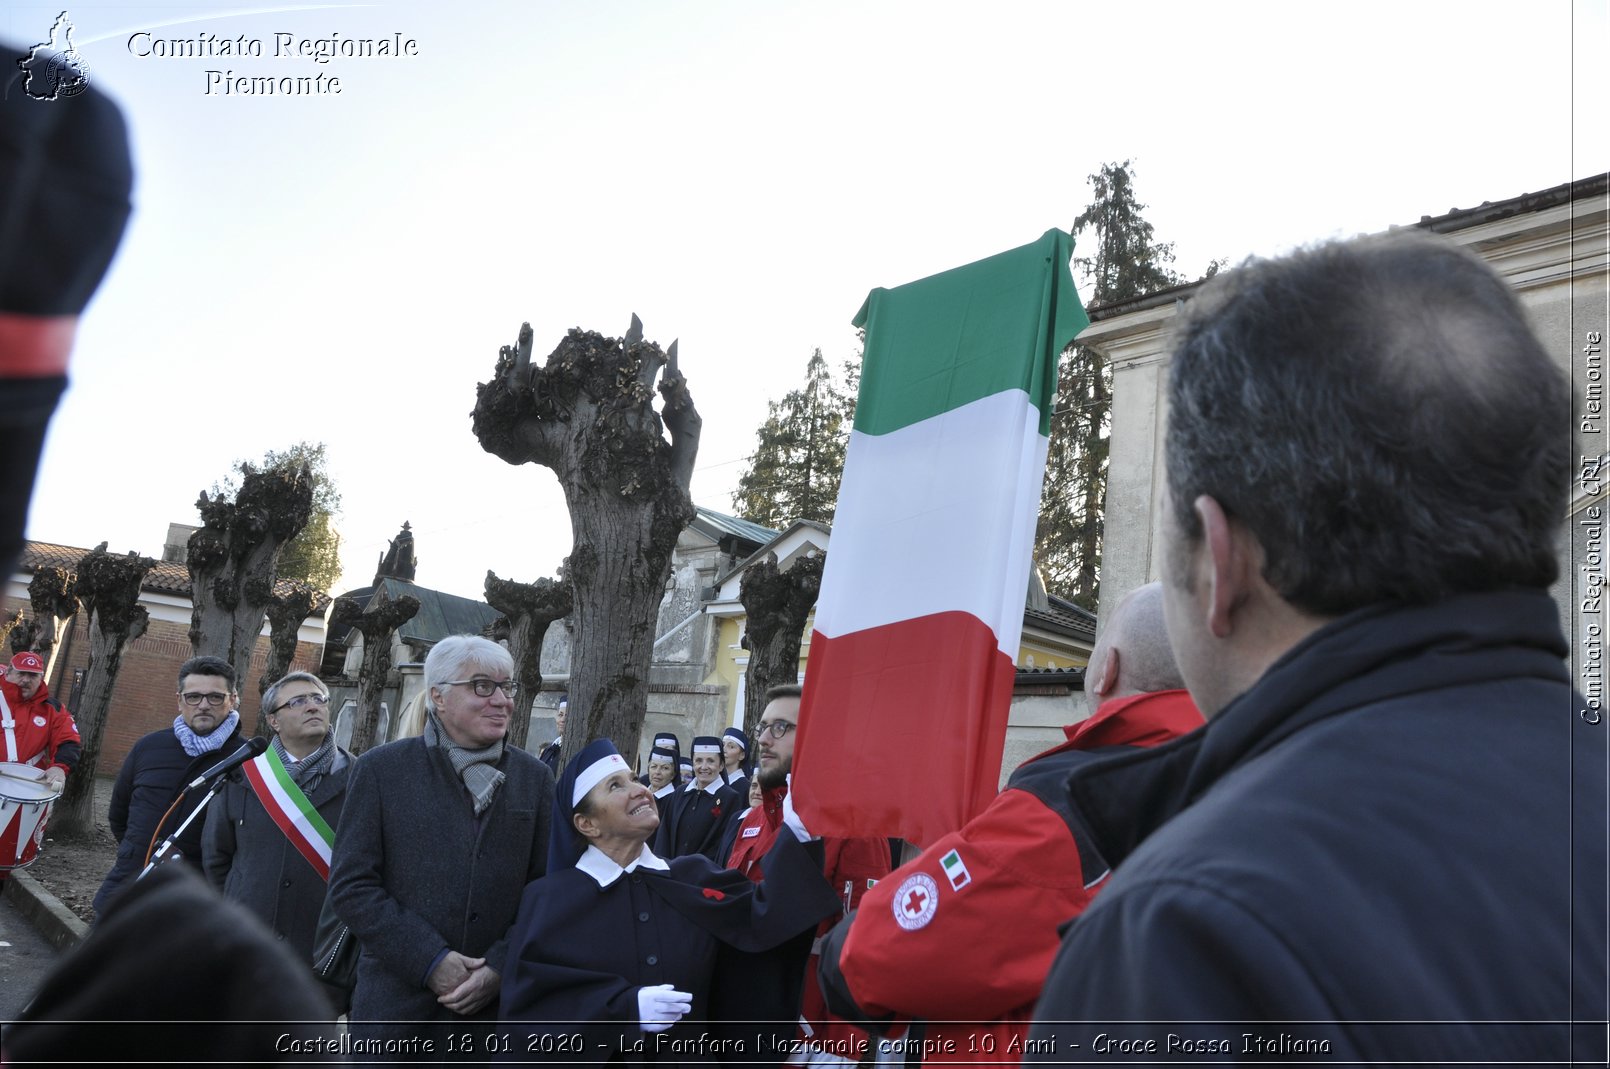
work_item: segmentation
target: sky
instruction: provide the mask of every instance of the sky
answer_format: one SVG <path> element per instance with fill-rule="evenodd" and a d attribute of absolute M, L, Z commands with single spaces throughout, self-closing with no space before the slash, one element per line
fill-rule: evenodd
<path fill-rule="evenodd" d="M 412 523 L 421 585 L 478 598 L 486 570 L 521 581 L 552 575 L 572 544 L 562 493 L 548 468 L 508 465 L 482 450 L 469 427 L 476 388 L 528 320 L 541 359 L 575 326 L 618 337 L 636 312 L 650 341 L 680 340 L 679 363 L 704 421 L 693 499 L 725 512 L 769 402 L 798 386 L 815 347 L 836 366 L 857 351 L 850 320 L 872 287 L 897 285 L 1065 230 L 1090 199 L 1087 178 L 1104 163 L 1131 160 L 1145 213 L 1182 275 L 1332 237 L 1374 232 L 1610 170 L 1604 63 L 1609 0 L 1539 0 L 1520 14 L 1512 3 L 1361 0 L 1347 5 L 1233 2 L 774 2 L 537 0 L 521 4 L 407 2 L 259 7 L 134 1 L 67 7 L 91 82 L 120 102 L 129 123 L 136 169 L 133 215 L 115 262 L 80 324 L 69 391 L 52 424 L 27 529 L 31 539 L 159 555 L 169 522 L 197 523 L 194 501 L 241 461 L 302 440 L 323 441 L 341 495 L 344 589 L 366 585 L 389 538 Z M 0 13 L 8 53 L 46 39 L 62 7 L 11 1 Z M 295 96 L 224 93 L 236 78 L 323 76 L 341 91 Z M 401 57 L 316 58 L 317 41 L 413 41 Z M 262 56 L 172 54 L 245 38 Z"/>

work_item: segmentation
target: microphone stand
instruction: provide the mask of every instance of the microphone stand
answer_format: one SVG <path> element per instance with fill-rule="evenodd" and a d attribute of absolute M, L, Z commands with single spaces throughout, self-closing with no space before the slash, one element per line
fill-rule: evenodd
<path fill-rule="evenodd" d="M 145 877 L 154 868 L 163 862 L 165 856 L 192 821 L 204 811 L 225 780 L 241 766 L 237 765 L 218 774 L 212 778 L 208 792 L 171 834 L 165 838 L 151 856 L 150 860 L 135 878 L 134 883 Z M 181 793 L 181 799 L 190 792 L 188 785 Z"/>

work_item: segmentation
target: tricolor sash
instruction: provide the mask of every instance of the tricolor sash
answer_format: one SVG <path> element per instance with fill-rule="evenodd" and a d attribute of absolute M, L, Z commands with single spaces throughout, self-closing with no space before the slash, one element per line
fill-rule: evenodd
<path fill-rule="evenodd" d="M 333 840 L 333 831 L 289 774 L 274 748 L 270 747 L 265 753 L 243 766 L 247 781 L 268 814 L 293 845 L 324 880 L 328 882 Z"/>

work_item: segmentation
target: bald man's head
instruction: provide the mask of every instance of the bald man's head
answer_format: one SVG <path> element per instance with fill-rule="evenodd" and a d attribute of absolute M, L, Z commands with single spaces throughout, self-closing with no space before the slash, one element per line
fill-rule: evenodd
<path fill-rule="evenodd" d="M 1119 697 L 1183 688 L 1184 684 L 1166 633 L 1161 583 L 1153 582 L 1130 592 L 1121 599 L 1095 643 L 1086 676 L 1085 691 L 1096 704 Z"/>

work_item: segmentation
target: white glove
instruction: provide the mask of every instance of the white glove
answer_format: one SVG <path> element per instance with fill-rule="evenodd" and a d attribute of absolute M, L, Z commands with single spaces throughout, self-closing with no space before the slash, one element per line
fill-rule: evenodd
<path fill-rule="evenodd" d="M 675 990 L 669 983 L 660 985 L 640 987 L 637 993 L 641 1031 L 648 1033 L 665 1032 L 681 1019 L 691 1008 L 691 994 Z"/>
<path fill-rule="evenodd" d="M 787 792 L 783 800 L 782 819 L 783 824 L 792 832 L 798 841 L 803 842 L 813 841 L 821 837 L 812 834 L 804 826 L 793 805 L 793 797 L 790 772 L 785 777 Z"/>
<path fill-rule="evenodd" d="M 58 766 L 51 766 L 44 771 L 44 781 L 57 793 L 61 792 L 65 784 L 66 772 Z"/>

